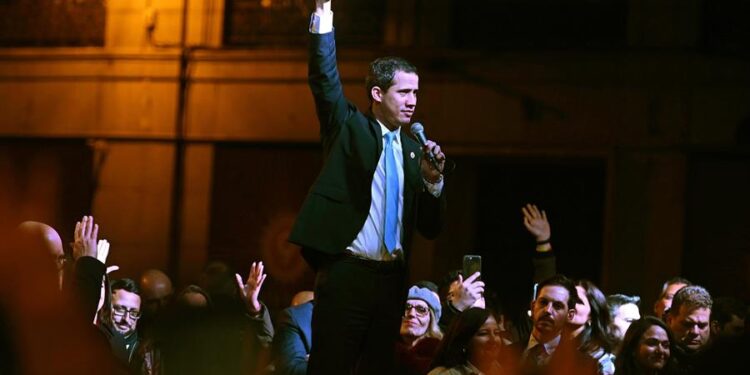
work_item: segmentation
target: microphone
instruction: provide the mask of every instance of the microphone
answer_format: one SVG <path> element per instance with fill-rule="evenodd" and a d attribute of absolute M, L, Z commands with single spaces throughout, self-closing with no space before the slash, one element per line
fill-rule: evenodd
<path fill-rule="evenodd" d="M 424 128 L 422 124 L 418 122 L 416 122 L 411 125 L 411 133 L 422 146 L 425 146 L 427 142 L 427 139 L 424 133 Z M 428 150 L 427 155 L 428 159 L 435 168 L 440 171 L 439 165 L 432 152 Z"/>

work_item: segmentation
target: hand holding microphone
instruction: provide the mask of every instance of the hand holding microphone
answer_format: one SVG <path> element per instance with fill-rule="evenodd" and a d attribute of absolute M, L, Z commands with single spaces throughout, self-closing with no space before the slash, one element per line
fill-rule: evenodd
<path fill-rule="evenodd" d="M 423 155 L 421 165 L 422 175 L 427 181 L 435 183 L 441 181 L 446 158 L 439 145 L 434 142 L 427 139 L 424 133 L 424 126 L 420 123 L 417 122 L 411 125 L 411 132 L 416 139 L 423 147 Z"/>

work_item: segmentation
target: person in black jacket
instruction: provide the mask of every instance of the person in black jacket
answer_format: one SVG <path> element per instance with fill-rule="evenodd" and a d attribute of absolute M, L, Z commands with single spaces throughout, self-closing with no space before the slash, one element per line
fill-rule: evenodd
<path fill-rule="evenodd" d="M 312 16 L 309 79 L 317 111 L 325 162 L 300 211 L 289 240 L 302 247 L 304 257 L 317 271 L 315 290 L 316 302 L 312 320 L 313 342 L 308 374 L 390 373 L 393 367 L 393 351 L 398 335 L 406 293 L 406 263 L 413 231 L 417 228 L 426 238 L 435 238 L 442 227 L 444 154 L 438 145 L 430 141 L 423 147 L 407 136 L 402 128 L 410 123 L 416 107 L 419 78 L 415 67 L 403 59 L 390 57 L 378 59 L 371 63 L 367 81 L 367 92 L 371 106 L 367 113 L 361 112 L 345 98 L 338 72 L 330 1 L 316 0 L 315 12 Z M 428 152 L 435 158 L 429 161 Z"/>

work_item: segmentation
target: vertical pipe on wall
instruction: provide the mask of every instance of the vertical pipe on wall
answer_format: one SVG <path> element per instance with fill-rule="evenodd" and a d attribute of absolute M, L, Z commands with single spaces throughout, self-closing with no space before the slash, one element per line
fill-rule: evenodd
<path fill-rule="evenodd" d="M 180 42 L 179 82 L 175 121 L 173 182 L 172 189 L 170 211 L 169 243 L 168 256 L 168 273 L 174 282 L 178 283 L 180 264 L 179 265 L 181 242 L 184 187 L 185 165 L 185 132 L 186 104 L 189 80 L 189 61 L 191 50 L 187 45 L 188 0 L 183 0 L 182 19 Z"/>

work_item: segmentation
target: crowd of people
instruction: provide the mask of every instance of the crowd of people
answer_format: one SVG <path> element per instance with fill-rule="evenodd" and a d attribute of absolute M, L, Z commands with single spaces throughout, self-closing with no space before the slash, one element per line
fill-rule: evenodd
<path fill-rule="evenodd" d="M 617 294 L 606 296 L 593 282 L 571 279 L 557 273 L 550 240 L 551 231 L 545 212 L 530 204 L 522 208 L 523 222 L 537 242 L 535 252 L 536 294 L 525 321 L 512 314 L 502 313 L 498 302 L 486 296 L 481 274 L 463 275 L 461 269 L 451 272 L 440 287 L 427 279 L 408 287 L 394 356 L 395 374 L 549 374 L 566 373 L 587 374 L 687 374 L 712 373 L 717 367 L 741 363 L 742 358 L 728 356 L 745 349 L 747 307 L 738 299 L 729 297 L 713 298 L 706 289 L 678 276 L 666 281 L 651 312 L 642 308 L 639 297 Z M 58 288 L 80 306 L 81 316 L 96 328 L 120 374 L 307 374 L 312 344 L 315 297 L 313 291 L 300 291 L 288 307 L 278 314 L 274 325 L 267 307 L 258 299 L 267 276 L 262 262 L 253 262 L 246 278 L 231 272 L 227 265 L 218 261 L 207 264 L 197 285 L 188 285 L 176 292 L 168 275 L 156 269 L 144 271 L 138 279 L 111 279 L 109 274 L 118 268 L 107 264 L 110 243 L 98 237 L 98 226 L 89 215 L 76 224 L 70 263 L 56 231 L 43 223 L 25 222 L 17 228 L 24 236 L 40 238 L 58 271 Z"/>
<path fill-rule="evenodd" d="M 24 344 L 64 339 L 74 353 L 70 364 L 60 355 L 50 362 L 54 373 L 329 375 L 334 374 L 472 375 L 521 374 L 679 374 L 730 373 L 741 367 L 747 348 L 745 321 L 747 306 L 732 297 L 713 298 L 707 289 L 678 277 L 666 281 L 652 312 L 640 305 L 640 297 L 605 293 L 590 280 L 574 280 L 558 273 L 547 213 L 531 203 L 521 208 L 523 224 L 536 241 L 533 260 L 535 286 L 528 310 L 501 306 L 496 294 L 489 290 L 478 272 L 451 271 L 439 285 L 427 279 L 407 286 L 410 245 L 415 231 L 434 239 L 442 230 L 446 201 L 444 192 L 447 158 L 437 143 L 426 139 L 420 124 L 411 127 L 417 142 L 401 130 L 412 122 L 420 84 L 416 67 L 400 57 L 383 57 L 371 62 L 366 81 L 369 109 L 362 113 L 344 95 L 338 71 L 330 0 L 316 0 L 309 28 L 310 39 L 309 79 L 318 117 L 325 162 L 298 215 L 289 238 L 316 273 L 314 291 L 301 291 L 273 322 L 260 294 L 267 276 L 262 261 L 252 262 L 247 278 L 235 273 L 225 262 L 211 262 L 205 266 L 198 282 L 175 291 L 169 277 L 162 270 L 147 270 L 137 279 L 110 279 L 117 267 L 106 264 L 111 245 L 99 237 L 99 228 L 92 216 L 84 216 L 75 226 L 71 255 L 65 255 L 59 233 L 44 223 L 26 222 L 17 227 L 18 249 L 45 248 L 52 258 L 32 285 L 57 289 L 40 300 L 48 305 L 64 296 L 67 305 L 75 306 L 73 318 L 59 313 L 35 331 L 32 320 L 0 310 L 0 373 L 51 373 L 35 370 L 38 347 Z M 8 338 L 8 316 L 22 319 L 17 331 L 29 333 L 16 347 Z M 16 298 L 21 306 L 32 304 L 29 298 Z M 13 279 L 13 273 L 0 272 L 0 276 Z M 19 297 L 1 288 L 4 296 Z M 5 261 L 3 271 L 15 265 Z"/>

